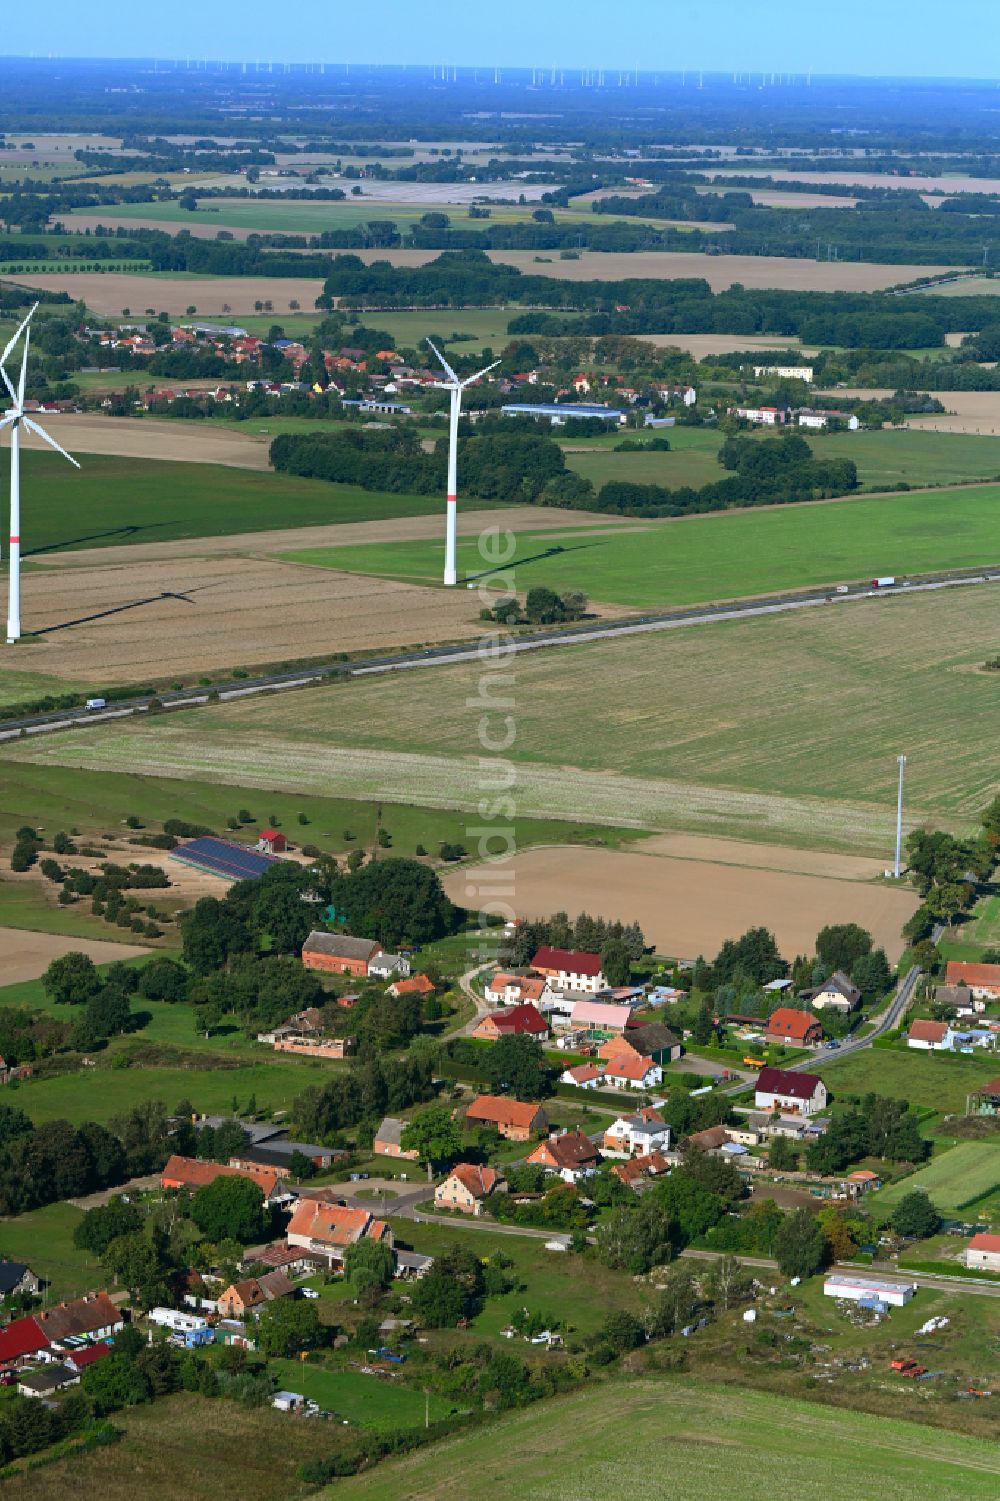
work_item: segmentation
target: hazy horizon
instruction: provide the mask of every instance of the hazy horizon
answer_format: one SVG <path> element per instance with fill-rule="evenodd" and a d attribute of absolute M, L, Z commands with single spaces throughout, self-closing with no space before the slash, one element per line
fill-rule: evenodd
<path fill-rule="evenodd" d="M 837 9 L 783 16 L 779 28 L 763 27 L 741 0 L 692 0 L 683 7 L 665 0 L 631 0 L 624 23 L 599 0 L 508 0 L 499 25 L 496 15 L 470 9 L 465 0 L 438 0 L 431 10 L 415 7 L 410 0 L 382 0 L 376 45 L 369 12 L 331 14 L 328 5 L 311 0 L 299 7 L 294 27 L 263 0 L 224 1 L 210 10 L 197 0 L 178 0 L 167 10 L 143 11 L 121 0 L 101 0 L 98 28 L 74 0 L 51 0 L 44 13 L 46 39 L 58 39 L 58 50 L 39 50 L 39 15 L 13 12 L 4 19 L 5 59 L 51 57 L 53 61 L 100 59 L 166 62 L 194 58 L 232 62 L 327 63 L 564 69 L 599 68 L 668 73 L 681 71 L 790 73 L 816 76 L 990 82 L 983 72 L 984 44 L 997 26 L 996 0 L 951 0 L 944 27 L 940 9 L 923 0 L 842 0 Z"/>

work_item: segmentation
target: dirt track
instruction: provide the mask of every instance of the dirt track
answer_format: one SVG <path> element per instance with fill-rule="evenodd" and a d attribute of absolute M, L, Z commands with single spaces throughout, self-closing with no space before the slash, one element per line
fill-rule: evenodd
<path fill-rule="evenodd" d="M 536 920 L 557 911 L 595 911 L 623 921 L 638 920 L 647 937 L 661 952 L 688 959 L 716 953 L 722 942 L 760 924 L 774 931 L 783 955 L 813 952 L 816 934 L 825 924 L 854 921 L 867 928 L 893 961 L 902 951 L 901 927 L 917 906 L 915 894 L 881 885 L 710 860 L 676 859 L 663 854 L 572 848 L 546 848 L 522 852 L 503 868 L 512 893 L 504 897 L 519 915 Z M 477 904 L 477 878 L 483 868 L 450 872 L 443 881 L 451 899 L 463 905 Z M 778 858 L 787 853 L 805 865 L 810 858 L 801 851 L 778 851 Z M 723 854 L 732 853 L 733 843 L 725 840 Z M 713 840 L 703 839 L 697 842 L 710 851 Z"/>
<path fill-rule="evenodd" d="M 61 413 L 49 415 L 42 419 L 53 437 L 72 454 L 86 453 L 189 463 L 210 463 L 261 471 L 270 470 L 268 442 L 241 431 L 233 431 L 206 423 L 156 420 L 147 418 L 112 417 L 94 413 Z M 49 452 L 47 445 L 29 433 L 21 439 L 28 448 Z"/>

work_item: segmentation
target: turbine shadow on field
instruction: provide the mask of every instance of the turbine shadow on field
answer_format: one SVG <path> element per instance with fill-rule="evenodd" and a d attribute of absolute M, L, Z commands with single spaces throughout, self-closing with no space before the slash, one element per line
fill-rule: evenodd
<path fill-rule="evenodd" d="M 599 545 L 596 540 L 569 545 L 556 545 L 537 553 L 516 558 L 512 565 L 501 567 L 485 569 L 476 573 L 468 572 L 464 575 L 469 583 L 482 579 L 487 579 L 496 574 L 504 572 L 507 566 L 518 568 L 531 563 L 540 562 L 571 552 Z"/>
<path fill-rule="evenodd" d="M 89 543 L 114 538 L 134 538 L 140 533 L 173 524 L 165 521 L 140 525 L 130 524 L 100 532 L 67 539 L 23 551 L 22 557 L 26 558 L 76 547 Z"/>
<path fill-rule="evenodd" d="M 33 636 L 43 636 L 87 623 L 106 618 L 166 599 L 172 599 L 191 604 L 196 603 L 185 594 L 169 591 L 164 591 L 158 594 L 114 607 L 82 617 L 44 627 L 24 633 Z"/>

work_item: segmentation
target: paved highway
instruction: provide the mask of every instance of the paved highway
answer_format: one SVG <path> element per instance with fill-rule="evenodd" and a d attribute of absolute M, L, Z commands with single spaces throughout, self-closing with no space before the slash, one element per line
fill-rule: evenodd
<path fill-rule="evenodd" d="M 856 584 L 843 593 L 832 592 L 834 585 L 810 591 L 790 592 L 747 601 L 709 604 L 610 621 L 564 627 L 503 641 L 503 651 L 513 654 L 727 621 L 740 620 L 830 605 L 847 605 L 862 600 L 888 600 L 917 593 L 1000 582 L 1000 572 L 971 572 L 967 570 L 912 578 L 892 588 L 874 591 L 868 583 Z M 482 659 L 480 643 L 466 643 L 409 651 L 353 663 L 332 662 L 217 685 L 212 691 L 222 701 L 315 683 L 338 677 L 357 677 Z M 100 712 L 78 708 L 0 720 L 0 739 L 101 723 L 147 712 L 152 696 L 138 695 L 114 702 Z M 209 703 L 209 691 L 165 691 L 156 696 L 159 703 L 172 710 Z"/>

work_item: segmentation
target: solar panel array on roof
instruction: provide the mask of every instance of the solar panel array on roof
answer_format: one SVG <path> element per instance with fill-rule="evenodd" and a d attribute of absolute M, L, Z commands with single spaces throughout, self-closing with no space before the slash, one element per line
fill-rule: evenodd
<path fill-rule="evenodd" d="M 277 861 L 277 857 L 259 853 L 244 846 L 212 836 L 202 836 L 178 847 L 170 854 L 172 858 L 232 881 L 259 878 Z"/>

